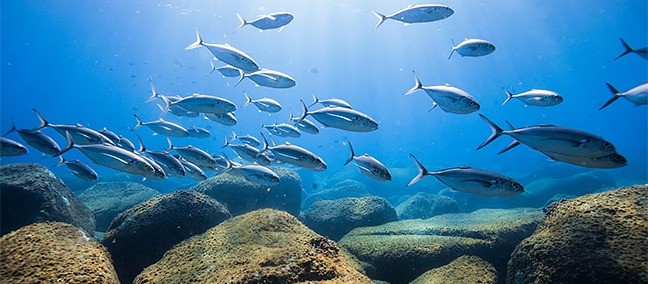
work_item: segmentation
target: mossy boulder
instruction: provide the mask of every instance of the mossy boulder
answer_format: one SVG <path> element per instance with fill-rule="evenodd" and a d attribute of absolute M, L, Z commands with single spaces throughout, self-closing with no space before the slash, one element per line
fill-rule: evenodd
<path fill-rule="evenodd" d="M 447 264 L 463 255 L 475 255 L 494 265 L 498 272 L 498 277 L 504 278 L 506 274 L 506 264 L 510 254 L 517 245 L 532 233 L 545 214 L 538 209 L 520 208 L 518 209 L 484 209 L 469 213 L 458 213 L 442 215 L 423 220 L 406 220 L 388 223 L 380 226 L 355 228 L 338 242 L 361 260 L 373 264 L 378 274 L 376 279 L 387 281 L 394 284 L 407 283 L 427 271 Z"/>
<path fill-rule="evenodd" d="M 95 230 L 94 217 L 92 211 L 79 200 L 70 189 L 65 186 L 53 173 L 43 166 L 38 164 L 11 164 L 0 166 L 0 235 L 6 234 L 19 228 L 34 223 L 48 221 L 55 221 L 67 223 L 80 227 L 92 236 Z"/>
<path fill-rule="evenodd" d="M 423 192 L 419 192 L 413 196 L 398 205 L 395 209 L 399 219 L 401 220 L 410 219 L 426 219 L 435 216 L 450 213 L 459 213 L 460 211 L 458 203 L 450 197 L 437 194 L 432 194 Z"/>
<path fill-rule="evenodd" d="M 112 265 L 110 257 L 106 249 L 80 228 L 69 224 L 58 222 L 46 222 L 25 226 L 0 238 L 0 282 L 5 283 L 76 283 L 80 284 L 91 283 L 119 283 L 116 272 Z"/>
<path fill-rule="evenodd" d="M 105 232 L 108 228 L 115 217 L 120 213 L 134 206 L 160 194 L 159 192 L 138 183 L 124 182 L 99 182 L 79 195 L 79 199 L 87 206 L 91 209 L 95 217 L 97 231 Z"/>
<path fill-rule="evenodd" d="M 430 270 L 413 280 L 410 284 L 442 284 L 451 283 L 474 284 L 495 284 L 497 280 L 497 274 L 495 268 L 489 263 L 476 256 L 465 255 L 456 259 L 448 264 L 441 267 Z"/>
<path fill-rule="evenodd" d="M 271 208 L 286 211 L 294 215 L 298 215 L 300 210 L 302 189 L 301 180 L 299 176 L 295 171 L 282 167 L 272 167 L 271 169 L 280 177 L 280 184 L 270 187 L 261 185 L 247 180 L 243 177 L 234 173 L 226 173 L 215 176 L 192 187 L 192 189 L 210 196 L 227 206 L 231 214 L 235 216 L 259 209 L 264 208 Z"/>
<path fill-rule="evenodd" d="M 134 283 L 350 283 L 371 283 L 371 280 L 358 271 L 360 265 L 333 241 L 321 236 L 309 229 L 288 213 L 271 209 L 261 209 L 230 219 L 200 235 L 188 239 L 167 252 L 162 260 L 148 267 L 135 279 Z"/>
<path fill-rule="evenodd" d="M 181 190 L 152 198 L 121 213 L 113 221 L 101 242 L 108 249 L 112 256 L 116 270 L 122 283 L 129 283 L 146 267 L 161 259 L 164 253 L 173 246 L 190 237 L 199 234 L 231 217 L 225 206 L 208 196 L 194 191 L 186 190 Z"/>
<path fill-rule="evenodd" d="M 304 224 L 318 233 L 337 241 L 354 228 L 368 226 L 374 226 L 397 220 L 396 213 L 387 200 L 383 198 L 374 196 L 359 198 L 345 198 L 333 200 L 321 200 L 314 203 L 303 215 Z"/>
<path fill-rule="evenodd" d="M 532 235 L 520 243 L 512 254 L 508 266 L 507 283 L 648 283 L 648 184 L 639 186 L 626 187 L 611 191 L 583 196 L 575 199 L 552 204 L 546 208 L 547 216 Z"/>

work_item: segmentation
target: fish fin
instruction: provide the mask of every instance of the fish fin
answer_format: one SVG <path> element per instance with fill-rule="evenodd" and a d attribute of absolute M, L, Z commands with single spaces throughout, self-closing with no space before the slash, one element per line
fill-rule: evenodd
<path fill-rule="evenodd" d="M 146 151 L 146 149 L 141 138 L 139 134 L 136 134 L 137 138 L 138 136 L 139 144 L 140 148 L 136 151 L 141 153 Z"/>
<path fill-rule="evenodd" d="M 308 113 L 308 109 L 303 101 L 304 100 L 300 100 L 302 107 L 302 113 L 299 118 L 296 122 L 296 124 L 298 124 L 300 123 L 307 117 Z"/>
<path fill-rule="evenodd" d="M 455 46 L 454 41 L 455 40 L 451 39 L 452 45 L 452 49 L 450 54 L 448 58 L 448 60 L 450 60 L 456 49 Z"/>
<path fill-rule="evenodd" d="M 277 31 L 278 34 L 280 32 L 287 26 L 283 25 L 285 26 L 281 26 Z"/>
<path fill-rule="evenodd" d="M 240 71 L 240 75 L 238 80 L 235 84 L 234 87 L 238 86 L 242 81 L 245 77 L 247 77 L 245 73 L 241 70 Z"/>
<path fill-rule="evenodd" d="M 243 93 L 246 99 L 246 101 L 243 105 L 242 108 L 246 107 L 252 103 L 252 99 L 248 96 L 246 92 L 244 91 Z"/>
<path fill-rule="evenodd" d="M 5 136 L 17 130 L 13 116 L 12 117 L 11 122 L 12 120 L 12 125 L 11 129 L 2 135 L 3 136 Z"/>
<path fill-rule="evenodd" d="M 240 24 L 234 32 L 235 33 L 242 29 L 245 25 L 250 24 L 238 13 L 235 14 L 240 22 Z"/>
<path fill-rule="evenodd" d="M 436 108 L 438 105 L 435 101 L 433 101 L 432 106 L 433 107 L 429 109 L 428 112 L 429 112 Z"/>
<path fill-rule="evenodd" d="M 151 93 L 153 94 L 144 101 L 145 103 L 148 102 L 152 101 L 155 99 L 160 97 L 160 96 L 155 87 L 155 86 L 150 78 L 149 76 L 149 81 L 151 89 Z"/>
<path fill-rule="evenodd" d="M 174 144 L 173 146 L 172 142 L 169 137 L 167 137 L 167 141 L 169 148 L 165 149 L 165 152 L 169 152 L 170 150 L 174 149 Z"/>
<path fill-rule="evenodd" d="M 215 71 L 217 70 L 215 66 L 212 61 L 210 61 L 211 71 L 207 74 L 210 75 Z"/>
<path fill-rule="evenodd" d="M 517 140 L 513 140 L 511 143 L 497 153 L 498 155 L 508 151 L 515 147 L 520 145 L 522 143 Z"/>
<path fill-rule="evenodd" d="M 414 155 L 410 153 L 410 156 L 414 161 L 416 165 L 418 170 L 418 174 L 405 186 L 407 187 L 413 185 L 419 181 L 426 176 L 430 174 L 426 168 L 422 165 Z"/>
<path fill-rule="evenodd" d="M 600 107 L 599 110 L 601 110 L 603 109 L 621 97 L 619 91 L 609 83 L 606 83 L 607 86 L 610 91 L 613 95 L 613 97 L 611 98 Z"/>
<path fill-rule="evenodd" d="M 491 130 L 491 134 L 490 135 L 477 149 L 478 150 L 484 147 L 502 135 L 503 130 L 485 116 L 481 114 L 478 115 L 487 123 L 487 124 Z"/>
<path fill-rule="evenodd" d="M 378 16 L 378 22 L 374 28 L 374 31 L 378 29 L 378 28 L 387 18 L 386 16 L 374 10 L 372 10 L 372 12 L 377 18 Z"/>
<path fill-rule="evenodd" d="M 615 58 L 614 57 L 613 61 L 618 59 L 634 51 L 627 43 L 623 38 L 619 38 L 621 42 L 625 49 L 625 51 Z"/>
<path fill-rule="evenodd" d="M 223 148 L 224 148 L 230 145 L 229 141 L 226 135 L 225 137 L 225 142 L 223 146 L 220 147 Z M 234 140 L 236 136 L 234 134 L 234 138 L 231 139 Z"/>
<path fill-rule="evenodd" d="M 507 97 L 503 103 L 502 102 L 502 106 L 503 106 L 509 101 L 513 98 L 513 94 L 507 90 L 507 89 L 503 87 L 502 89 L 504 90 L 507 96 Z"/>
<path fill-rule="evenodd" d="M 59 155 L 60 160 L 53 166 L 56 167 L 63 165 L 66 161 L 62 155 Z"/>
<path fill-rule="evenodd" d="M 197 28 L 195 29 L 196 33 L 196 41 L 185 48 L 185 50 L 189 50 L 193 49 L 198 48 L 203 45 L 203 40 L 199 33 Z"/>
<path fill-rule="evenodd" d="M 507 125 L 510 129 L 511 130 L 515 130 L 515 128 L 509 121 L 505 121 Z"/>
<path fill-rule="evenodd" d="M 263 153 L 268 150 L 269 145 L 265 136 L 262 132 L 260 133 L 262 137 L 263 145 L 262 149 L 257 153 L 256 157 L 258 157 Z"/>
<path fill-rule="evenodd" d="M 32 110 L 34 111 L 38 118 L 40 122 L 40 125 L 33 129 L 35 132 L 35 130 L 39 130 L 46 127 L 50 125 L 48 121 L 44 118 L 44 116 L 34 108 Z"/>
<path fill-rule="evenodd" d="M 59 156 L 68 151 L 72 149 L 75 145 L 70 133 L 68 132 L 70 131 L 66 131 L 66 136 L 67 142 L 68 144 L 63 149 L 59 151 L 60 152 L 56 154 L 52 157 L 56 157 Z"/>
<path fill-rule="evenodd" d="M 134 131 L 135 130 L 142 126 L 142 122 L 143 123 L 141 119 L 135 114 L 133 114 L 136 119 L 137 122 L 135 126 L 131 129 L 130 130 L 130 131 Z"/>
<path fill-rule="evenodd" d="M 315 94 L 316 93 L 312 92 L 313 102 L 312 104 L 307 107 L 310 107 L 318 103 L 319 101 L 319 100 Z"/>
<path fill-rule="evenodd" d="M 350 152 L 350 156 L 349 157 L 345 162 L 343 166 L 345 166 L 350 163 L 353 159 L 355 155 L 353 148 L 350 141 L 348 141 L 349 148 Z"/>
<path fill-rule="evenodd" d="M 420 89 L 422 89 L 423 86 L 419 78 L 413 69 L 412 73 L 413 72 L 415 79 L 415 86 L 413 87 L 405 93 L 403 94 L 405 95 L 409 95 L 415 92 Z"/>

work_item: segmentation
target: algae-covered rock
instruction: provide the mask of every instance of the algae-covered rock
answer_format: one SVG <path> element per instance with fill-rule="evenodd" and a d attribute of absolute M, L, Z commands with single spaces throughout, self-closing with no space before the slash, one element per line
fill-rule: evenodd
<path fill-rule="evenodd" d="M 344 180 L 337 183 L 330 189 L 325 189 L 316 193 L 310 195 L 303 201 L 302 207 L 304 210 L 308 209 L 311 205 L 317 201 L 322 200 L 332 200 L 349 197 L 362 197 L 371 196 L 369 187 L 363 183 L 353 180 Z"/>
<path fill-rule="evenodd" d="M 419 192 L 402 203 L 398 205 L 395 209 L 399 219 L 403 220 L 408 219 L 426 219 L 435 216 L 450 213 L 458 213 L 460 212 L 458 203 L 453 199 L 449 197 L 437 194 L 432 194 L 423 192 Z"/>
<path fill-rule="evenodd" d="M 112 265 L 110 257 L 105 248 L 79 228 L 69 224 L 57 222 L 47 222 L 29 225 L 21 228 L 0 238 L 0 282 L 5 283 L 76 283 L 80 284 L 93 283 L 119 283 L 116 273 Z"/>
<path fill-rule="evenodd" d="M 474 284 L 495 284 L 497 280 L 496 270 L 491 264 L 478 257 L 469 255 L 464 255 L 446 265 L 428 271 L 411 282 L 409 284 L 442 284 L 451 283 Z"/>
<path fill-rule="evenodd" d="M 345 198 L 333 200 L 323 200 L 315 202 L 304 214 L 304 224 L 318 233 L 337 241 L 354 228 L 366 226 L 374 226 L 397 220 L 396 213 L 389 203 L 383 198 L 375 196 L 370 197 L 356 198 Z"/>
<path fill-rule="evenodd" d="M 209 230 L 203 234 L 188 239 L 167 252 L 162 260 L 148 267 L 135 279 L 135 283 L 371 283 L 370 279 L 357 270 L 359 266 L 355 260 L 341 249 L 335 242 L 321 236 L 309 229 L 288 213 L 270 209 L 262 209 L 235 217 Z"/>
<path fill-rule="evenodd" d="M 83 204 L 51 171 L 39 164 L 12 164 L 0 166 L 0 235 L 8 233 L 19 228 L 33 223 L 47 221 L 55 221 L 67 223 L 77 226 L 85 230 L 91 236 L 95 230 L 94 217 L 90 209 Z"/>
<path fill-rule="evenodd" d="M 280 184 L 270 187 L 251 182 L 239 175 L 234 173 L 226 173 L 215 176 L 194 186 L 192 189 L 210 196 L 226 205 L 233 216 L 263 208 L 271 208 L 286 211 L 294 215 L 298 215 L 300 210 L 302 187 L 299 175 L 295 171 L 281 167 L 271 167 L 272 171 L 276 173 L 280 179 Z"/>
<path fill-rule="evenodd" d="M 160 194 L 160 193 L 150 188 L 137 183 L 125 182 L 100 182 L 89 188 L 79 195 L 79 199 L 87 206 L 91 209 L 95 217 L 97 231 L 105 232 L 114 218 L 120 213 L 140 203 Z"/>
<path fill-rule="evenodd" d="M 118 215 L 113 221 L 102 241 L 111 254 L 120 280 L 124 283 L 128 283 L 147 266 L 152 264 L 161 259 L 164 253 L 174 245 L 194 235 L 200 234 L 212 227 L 231 217 L 225 206 L 208 196 L 194 191 L 182 190 L 158 196 L 125 211 Z"/>
<path fill-rule="evenodd" d="M 394 284 L 407 283 L 428 270 L 445 265 L 463 255 L 475 255 L 494 265 L 502 279 L 506 273 L 506 265 L 509 255 L 520 241 L 530 235 L 545 214 L 537 209 L 520 208 L 518 209 L 484 209 L 469 213 L 458 213 L 442 215 L 423 220 L 406 220 L 388 223 L 380 226 L 356 228 L 342 238 L 339 243 L 360 259 L 375 265 L 378 275 L 376 279 L 384 280 Z"/>
<path fill-rule="evenodd" d="M 520 243 L 512 254 L 508 266 L 507 283 L 648 283 L 648 185 L 641 185 L 595 194 L 588 195 L 554 204 L 546 208 L 547 216 L 538 227 L 534 234 Z"/>

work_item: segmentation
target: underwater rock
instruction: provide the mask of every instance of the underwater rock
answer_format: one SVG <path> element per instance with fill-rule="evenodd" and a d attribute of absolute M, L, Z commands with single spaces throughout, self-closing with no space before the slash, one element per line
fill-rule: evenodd
<path fill-rule="evenodd" d="M 91 237 L 95 230 L 94 217 L 90 209 L 83 204 L 53 173 L 43 166 L 38 164 L 11 164 L 0 166 L 0 235 L 6 234 L 23 226 L 38 222 L 49 221 L 57 221 L 72 224 L 85 230 Z"/>
<path fill-rule="evenodd" d="M 226 173 L 215 176 L 192 187 L 192 189 L 210 196 L 226 205 L 233 216 L 242 214 L 262 208 L 271 208 L 286 211 L 294 215 L 298 215 L 300 210 L 302 187 L 300 177 L 295 171 L 281 167 L 272 167 L 272 171 L 276 173 L 280 179 L 280 184 L 271 187 L 263 186 L 249 181 L 239 175 L 231 173 Z"/>
<path fill-rule="evenodd" d="M 333 241 L 319 235 L 302 224 L 293 216 L 286 212 L 270 209 L 260 209 L 228 220 L 202 234 L 188 239 L 167 252 L 160 261 L 148 267 L 135 279 L 134 283 L 299 283 L 303 282 L 314 283 L 371 283 L 370 279 L 365 276 L 359 271 L 360 267 L 356 260 L 342 249 Z"/>
<path fill-rule="evenodd" d="M 362 261 L 369 262 L 375 266 L 378 274 L 376 278 L 395 284 L 409 282 L 428 270 L 448 264 L 460 256 L 468 254 L 477 256 L 492 264 L 498 270 L 498 278 L 504 279 L 506 274 L 506 265 L 510 254 L 519 242 L 530 235 L 545 215 L 541 210 L 526 208 L 516 209 L 484 209 L 469 213 L 458 213 L 442 215 L 423 220 L 406 220 L 388 223 L 380 226 L 356 228 L 342 238 L 339 243 Z"/>
<path fill-rule="evenodd" d="M 374 226 L 397 220 L 396 213 L 386 199 L 374 196 L 360 198 L 345 198 L 333 200 L 321 200 L 314 203 L 303 215 L 304 224 L 318 233 L 337 241 L 354 228 L 368 226 Z"/>
<path fill-rule="evenodd" d="M 173 246 L 190 237 L 199 234 L 231 217 L 225 206 L 208 196 L 191 190 L 183 190 L 157 196 L 133 207 L 119 214 L 113 221 L 102 241 L 112 256 L 115 268 L 122 283 L 129 283 L 146 267 L 161 259 L 164 253 Z"/>
<path fill-rule="evenodd" d="M 489 263 L 476 256 L 469 255 L 465 255 L 458 258 L 446 265 L 428 271 L 411 282 L 409 284 L 444 284 L 449 283 L 478 284 L 492 284 L 496 283 L 497 277 L 495 268 Z"/>
<path fill-rule="evenodd" d="M 119 283 L 116 272 L 112 265 L 110 257 L 106 249 L 85 232 L 79 228 L 69 224 L 57 222 L 46 222 L 29 225 L 21 228 L 0 238 L 0 282 L 5 283 L 76 283 L 80 284 L 91 283 Z"/>
<path fill-rule="evenodd" d="M 648 185 L 639 185 L 596 194 L 592 194 L 554 204 L 548 208 L 547 216 L 538 227 L 534 234 L 520 243 L 512 254 L 508 266 L 507 283 L 648 283 L 648 214 L 646 210 L 648 206 Z"/>
<path fill-rule="evenodd" d="M 120 213 L 134 206 L 160 194 L 160 193 L 152 189 L 138 183 L 122 182 L 99 182 L 79 195 L 79 199 L 87 206 L 91 209 L 95 217 L 96 230 L 102 232 L 106 231 L 115 217 Z"/>
<path fill-rule="evenodd" d="M 349 179 L 337 183 L 330 189 L 326 189 L 308 196 L 302 204 L 302 209 L 307 210 L 311 205 L 317 201 L 322 200 L 332 200 L 349 197 L 362 197 L 371 196 L 369 187 L 362 183 L 354 180 Z"/>
<path fill-rule="evenodd" d="M 410 219 L 426 219 L 438 215 L 450 213 L 458 213 L 460 212 L 458 203 L 453 199 L 449 197 L 437 194 L 432 194 L 423 192 L 419 192 L 402 203 L 398 205 L 395 209 L 399 219 L 401 220 Z"/>

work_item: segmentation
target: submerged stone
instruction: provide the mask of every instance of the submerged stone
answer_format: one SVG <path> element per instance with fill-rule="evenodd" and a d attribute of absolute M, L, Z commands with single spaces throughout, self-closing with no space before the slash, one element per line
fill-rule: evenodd
<path fill-rule="evenodd" d="M 469 255 L 465 255 L 456 259 L 448 264 L 441 267 L 430 270 L 413 280 L 410 284 L 442 284 L 451 283 L 474 284 L 495 284 L 497 280 L 497 273 L 494 267 L 489 263 L 476 256 Z"/>

